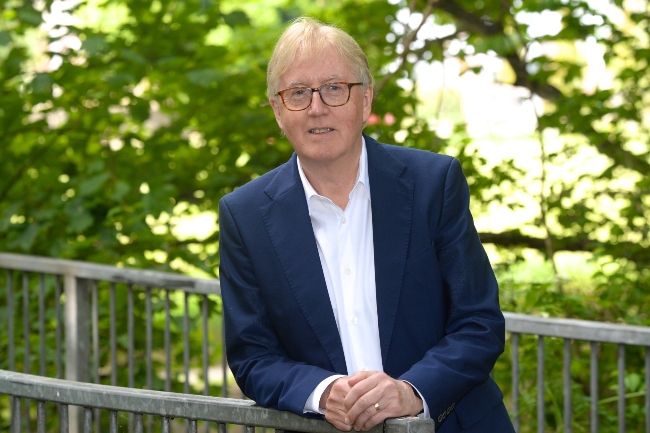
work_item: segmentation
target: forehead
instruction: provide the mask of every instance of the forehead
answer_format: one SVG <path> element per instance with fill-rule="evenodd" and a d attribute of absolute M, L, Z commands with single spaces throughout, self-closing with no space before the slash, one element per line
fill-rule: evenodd
<path fill-rule="evenodd" d="M 295 59 L 290 65 L 287 71 L 280 78 L 280 84 L 284 86 L 299 85 L 316 86 L 328 81 L 335 80 L 349 80 L 353 79 L 353 74 L 352 69 L 344 60 L 337 50 L 333 46 L 329 46 L 317 52 L 311 53 L 296 53 Z"/>

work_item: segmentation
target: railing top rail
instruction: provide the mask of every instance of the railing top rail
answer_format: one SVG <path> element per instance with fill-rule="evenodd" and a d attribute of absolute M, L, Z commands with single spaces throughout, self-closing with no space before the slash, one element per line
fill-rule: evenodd
<path fill-rule="evenodd" d="M 615 324 L 575 319 L 551 318 L 546 318 L 520 314 L 504 312 L 506 323 L 506 330 L 510 332 L 548 336 L 580 340 L 644 346 L 650 347 L 650 327 Z"/>
<path fill-rule="evenodd" d="M 202 279 L 189 277 L 167 272 L 128 268 L 119 268 L 115 266 L 89 263 L 85 262 L 27 255 L 8 253 L 0 253 L 0 268 L 31 272 L 51 274 L 81 278 L 92 280 L 113 282 L 168 289 L 181 289 L 187 292 L 202 294 L 213 294 L 220 295 L 220 284 L 218 279 Z"/>
<path fill-rule="evenodd" d="M 314 433 L 340 433 L 336 428 L 322 420 L 305 418 L 292 413 L 259 407 L 254 402 L 246 400 L 195 395 L 126 388 L 62 380 L 0 370 L 0 393 L 25 398 L 78 406 L 123 412 L 138 413 L 177 418 L 192 419 L 223 423 L 238 424 L 286 430 L 295 430 Z M 372 429 L 370 433 L 434 433 L 434 421 L 415 418 L 388 419 L 384 426 L 379 425 Z"/>

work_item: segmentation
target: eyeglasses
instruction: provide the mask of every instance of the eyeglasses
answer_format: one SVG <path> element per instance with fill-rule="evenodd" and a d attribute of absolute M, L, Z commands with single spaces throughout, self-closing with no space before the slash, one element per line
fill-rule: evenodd
<path fill-rule="evenodd" d="M 360 82 L 355 83 L 339 82 L 334 83 L 326 83 L 317 88 L 301 87 L 294 87 L 279 91 L 275 94 L 280 96 L 285 107 L 291 111 L 301 111 L 306 109 L 312 104 L 312 96 L 314 92 L 318 92 L 323 103 L 331 107 L 335 107 L 344 105 L 350 100 L 350 89 L 356 85 L 364 85 Z"/>

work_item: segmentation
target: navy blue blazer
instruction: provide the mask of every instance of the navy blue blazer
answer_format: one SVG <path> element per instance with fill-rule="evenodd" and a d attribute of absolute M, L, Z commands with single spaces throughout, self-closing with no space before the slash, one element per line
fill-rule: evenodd
<path fill-rule="evenodd" d="M 384 371 L 392 377 L 408 381 L 418 389 L 426 401 L 438 428 L 453 412 L 459 426 L 471 426 L 495 410 L 504 411 L 501 392 L 489 375 L 504 346 L 504 319 L 499 307 L 497 282 L 475 228 L 469 209 L 469 189 L 459 163 L 455 158 L 429 152 L 382 144 L 365 135 L 367 151 L 372 213 L 379 335 Z M 295 155 L 288 162 L 226 195 L 219 203 L 220 244 L 220 276 L 224 310 L 227 357 L 237 382 L 244 394 L 260 405 L 302 414 L 305 402 L 318 383 L 335 373 L 348 375 L 341 343 L 322 270 Z"/>

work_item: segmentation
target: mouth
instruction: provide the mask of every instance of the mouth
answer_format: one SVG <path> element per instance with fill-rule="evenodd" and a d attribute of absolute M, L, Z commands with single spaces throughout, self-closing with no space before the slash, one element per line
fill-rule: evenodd
<path fill-rule="evenodd" d="M 333 128 L 317 128 L 313 129 L 309 129 L 311 130 L 307 131 L 311 134 L 322 134 L 330 132 L 334 130 Z"/>

